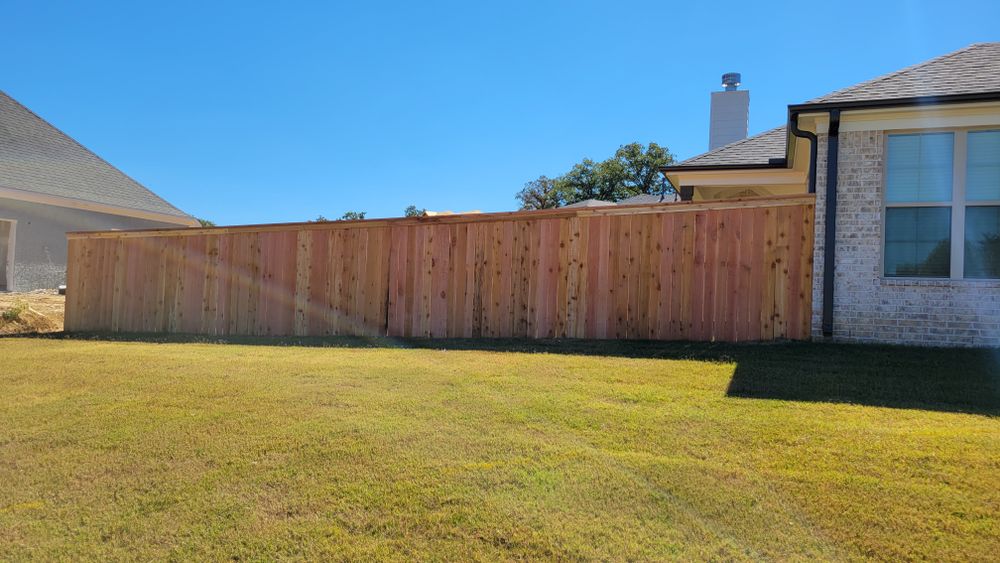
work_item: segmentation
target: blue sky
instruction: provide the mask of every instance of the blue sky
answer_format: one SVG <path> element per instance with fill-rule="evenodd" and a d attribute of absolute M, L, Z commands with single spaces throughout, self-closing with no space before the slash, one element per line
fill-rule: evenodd
<path fill-rule="evenodd" d="M 538 175 L 556 176 L 584 157 L 603 159 L 627 141 L 659 142 L 683 159 L 706 150 L 709 92 L 718 88 L 721 73 L 738 70 L 751 94 L 750 133 L 784 123 L 787 103 L 796 103 L 976 42 L 1000 40 L 1000 2 L 921 2 L 842 2 L 834 11 L 829 3 L 687 2 L 367 2 L 349 6 L 325 2 L 183 2 L 61 3 L 0 0 L 5 22 L 0 53 L 0 88 L 183 210 L 225 224 L 308 220 L 320 214 L 335 218 L 347 210 L 366 210 L 369 217 L 398 216 L 409 203 L 432 209 L 499 211 L 516 208 L 513 194 Z"/>

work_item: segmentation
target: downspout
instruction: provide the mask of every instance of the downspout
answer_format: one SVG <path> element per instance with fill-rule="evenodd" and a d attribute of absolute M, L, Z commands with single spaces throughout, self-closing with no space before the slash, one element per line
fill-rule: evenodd
<path fill-rule="evenodd" d="M 833 333 L 833 319 L 835 264 L 837 196 L 840 110 L 832 108 L 829 112 L 829 121 L 825 213 L 824 271 L 823 288 L 822 333 L 824 337 L 831 337 Z"/>

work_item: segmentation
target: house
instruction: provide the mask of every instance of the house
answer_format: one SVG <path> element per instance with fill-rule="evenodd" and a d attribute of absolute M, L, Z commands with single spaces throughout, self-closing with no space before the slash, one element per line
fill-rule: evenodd
<path fill-rule="evenodd" d="M 434 211 L 425 209 L 421 214 L 421 216 L 426 217 L 446 216 L 450 215 L 463 214 L 479 214 L 483 212 L 479 210 L 464 211 L 462 212 L 454 212 L 449 210 L 441 211 Z"/>
<path fill-rule="evenodd" d="M 621 205 L 635 205 L 656 204 L 673 202 L 678 200 L 677 194 L 672 193 L 659 195 L 653 194 L 638 194 L 621 200 L 616 202 L 596 199 L 589 199 L 569 204 L 563 207 L 570 208 L 593 207 L 603 207 Z"/>
<path fill-rule="evenodd" d="M 1000 346 L 1000 43 L 982 43 L 789 107 L 787 123 L 757 135 L 730 143 L 662 170 L 687 200 L 723 199 L 751 195 L 814 193 L 816 200 L 812 336 L 854 341 L 956 346 Z"/>
<path fill-rule="evenodd" d="M 601 207 L 605 207 L 618 205 L 615 202 L 597 199 L 587 199 L 563 206 L 569 208 Z"/>
<path fill-rule="evenodd" d="M 0 291 L 23 291 L 44 288 L 54 288 L 65 281 L 68 231 L 197 226 L 198 221 L 167 202 L 93 153 L 0 90 Z"/>

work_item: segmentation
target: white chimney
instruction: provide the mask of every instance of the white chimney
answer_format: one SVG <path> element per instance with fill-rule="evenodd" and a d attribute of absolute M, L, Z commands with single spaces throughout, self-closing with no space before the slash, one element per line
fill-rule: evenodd
<path fill-rule="evenodd" d="M 722 76 L 722 84 L 724 91 L 711 93 L 710 137 L 709 142 L 709 150 L 713 150 L 721 146 L 746 138 L 748 131 L 749 99 L 749 91 L 738 91 L 741 78 L 740 73 L 727 73 Z"/>

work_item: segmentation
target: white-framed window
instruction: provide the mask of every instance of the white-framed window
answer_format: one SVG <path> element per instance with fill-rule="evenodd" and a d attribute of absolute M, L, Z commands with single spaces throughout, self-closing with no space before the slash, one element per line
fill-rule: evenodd
<path fill-rule="evenodd" d="M 883 275 L 887 277 L 974 279 L 1000 279 L 1000 129 L 954 130 L 888 134 L 886 140 L 883 241 Z"/>

